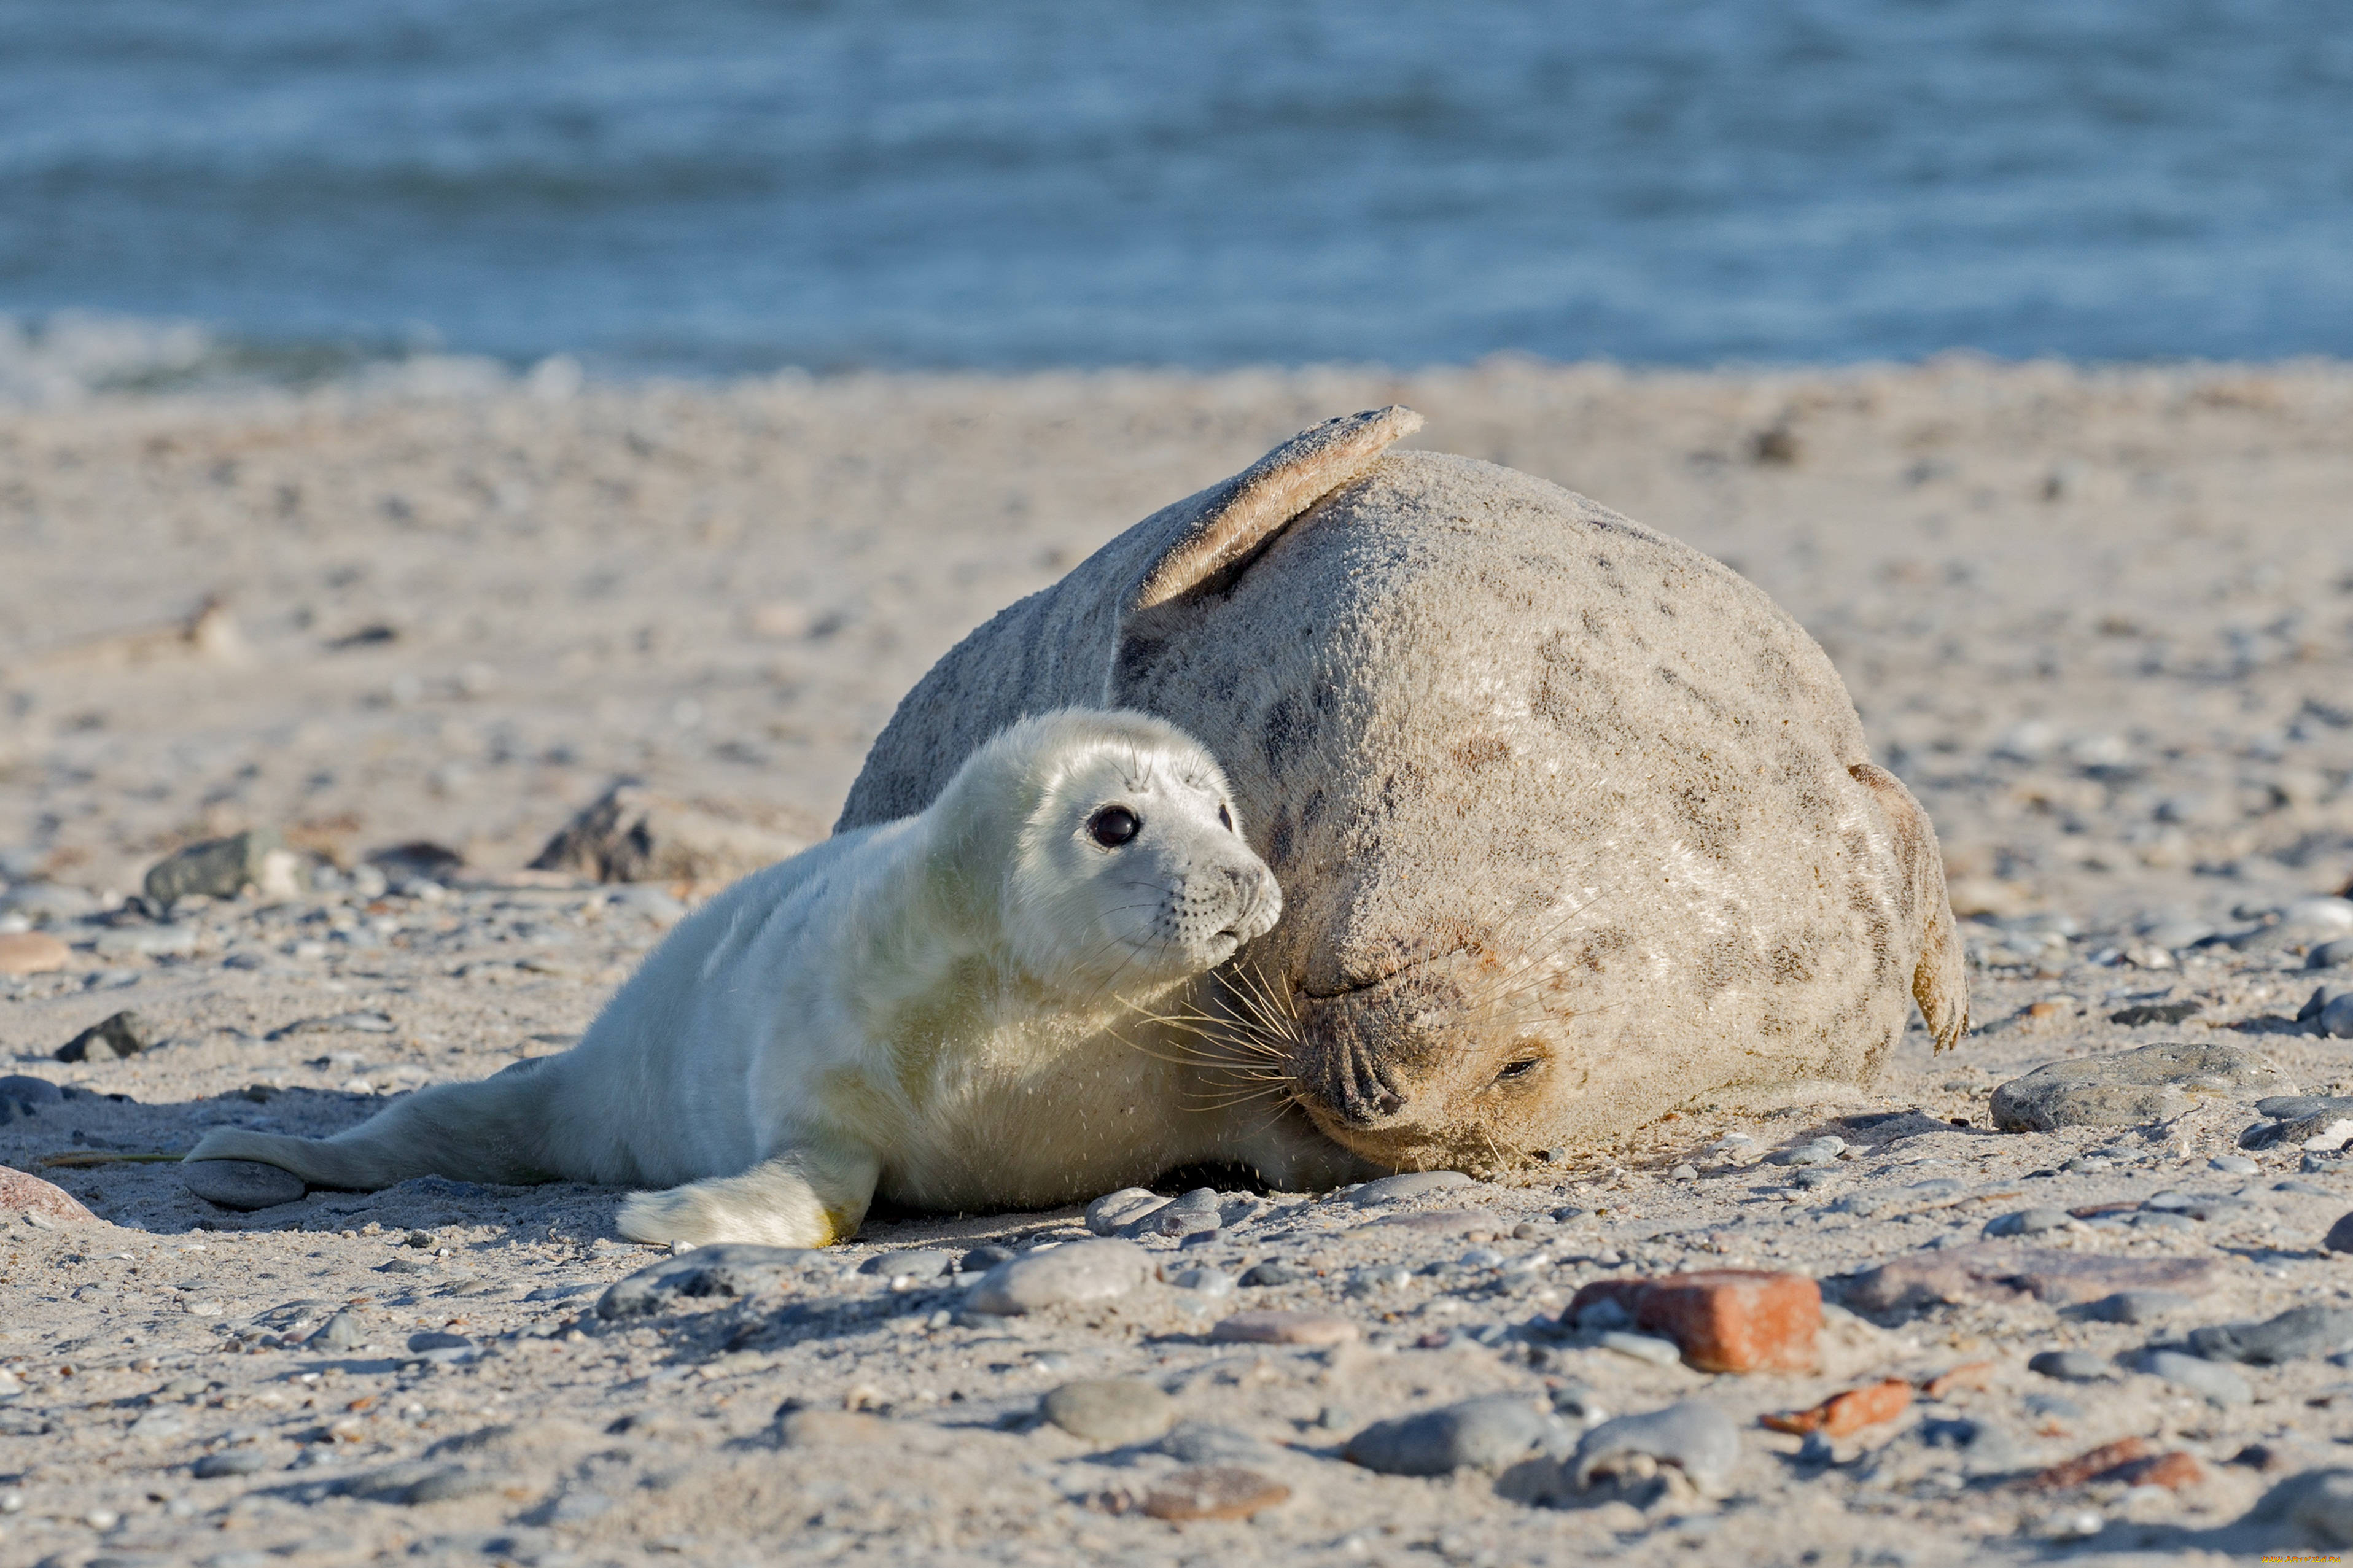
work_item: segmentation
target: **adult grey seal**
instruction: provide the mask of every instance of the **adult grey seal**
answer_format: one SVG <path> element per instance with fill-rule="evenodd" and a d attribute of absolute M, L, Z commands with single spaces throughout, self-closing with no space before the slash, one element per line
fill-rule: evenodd
<path fill-rule="evenodd" d="M 483 1081 L 427 1089 L 328 1141 L 216 1129 L 187 1157 L 266 1162 L 318 1185 L 371 1189 L 424 1173 L 511 1184 L 558 1178 L 659 1186 L 624 1204 L 618 1227 L 636 1240 L 823 1245 L 854 1235 L 873 1194 L 933 1209 L 1040 1206 L 1086 1197 L 1187 1162 L 1242 1158 L 1308 1183 L 1350 1174 L 1357 1164 L 1324 1141 L 1270 1122 L 1242 1065 L 1206 1062 L 1168 1047 L 1149 1003 L 1269 930 L 1282 904 L 1275 880 L 1239 832 L 1228 784 L 1211 755 L 1169 723 L 1136 713 L 1061 710 L 1012 724 L 971 753 L 922 813 L 850 831 L 734 884 L 674 929 L 568 1053 L 518 1064 Z"/>
<path fill-rule="evenodd" d="M 1618 1134 L 1710 1095 L 1821 1079 L 1864 1081 L 1887 1059 L 1916 1002 L 1940 1049 L 1968 1027 L 1964 972 L 1932 826 L 1902 783 L 1871 762 L 1852 701 L 1818 644 L 1756 586 L 1704 554 L 1548 482 L 1463 457 L 1388 449 L 1422 421 L 1396 406 L 1316 426 L 1236 476 L 1155 514 L 966 637 L 923 677 L 872 748 L 838 825 L 843 831 L 922 809 L 975 743 L 1019 713 L 1081 701 L 1155 712 L 1198 736 L 1223 760 L 1256 847 L 1283 883 L 1287 908 L 1278 926 L 1187 999 L 1233 1038 L 1276 1057 L 1297 1112 L 1346 1148 L 1385 1166 L 1491 1169 Z M 1240 981 L 1264 985 L 1275 1005 L 1249 1005 Z"/>

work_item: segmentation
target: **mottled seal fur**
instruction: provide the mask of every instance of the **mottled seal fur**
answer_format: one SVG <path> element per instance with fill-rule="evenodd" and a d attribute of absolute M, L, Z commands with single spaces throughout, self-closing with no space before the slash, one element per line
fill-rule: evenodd
<path fill-rule="evenodd" d="M 972 752 L 920 815 L 846 832 L 732 886 L 672 931 L 570 1052 L 407 1097 L 363 1125 L 324 1142 L 223 1128 L 208 1134 L 188 1158 L 266 1161 L 319 1185 L 373 1189 L 422 1173 L 507 1183 L 564 1178 L 665 1187 L 628 1200 L 618 1226 L 636 1240 L 822 1245 L 854 1234 L 875 1192 L 913 1207 L 951 1208 L 1064 1203 L 1191 1161 L 1245 1158 L 1314 1182 L 1354 1169 L 1329 1143 L 1273 1127 L 1227 1074 L 1166 1047 L 1165 1026 L 1133 1008 L 1222 962 L 1273 924 L 1282 901 L 1276 881 L 1237 829 L 1229 784 L 1209 753 L 1166 721 L 1130 712 L 1058 711 L 1013 724 Z"/>
<path fill-rule="evenodd" d="M 974 743 L 1021 712 L 1099 701 L 1158 713 L 1199 737 L 1223 760 L 1255 845 L 1285 888 L 1284 918 L 1191 999 L 1233 1037 L 1277 1056 L 1297 1113 L 1351 1151 L 1388 1166 L 1496 1168 L 1616 1135 L 1708 1096 L 1822 1080 L 1866 1081 L 1888 1058 L 1916 1002 L 1940 1049 L 1968 1027 L 1963 968 L 1932 826 L 1902 783 L 1872 763 L 1852 702 L 1819 645 L 1756 586 L 1698 551 L 1537 478 L 1457 456 L 1387 449 L 1421 420 L 1392 407 L 1333 421 L 1302 434 L 1246 471 L 1137 523 L 1050 588 L 1007 609 L 949 652 L 903 701 L 870 755 L 839 823 L 843 830 L 921 809 Z M 1279 1005 L 1245 1007 L 1237 977 L 1264 984 Z"/>

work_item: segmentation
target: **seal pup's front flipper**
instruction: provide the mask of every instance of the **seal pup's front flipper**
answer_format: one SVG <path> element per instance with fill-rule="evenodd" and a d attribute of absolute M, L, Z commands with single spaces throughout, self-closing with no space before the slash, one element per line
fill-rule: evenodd
<path fill-rule="evenodd" d="M 684 1242 L 698 1246 L 723 1243 L 747 1243 L 801 1247 L 824 1247 L 850 1238 L 859 1229 L 881 1176 L 881 1157 L 862 1149 L 797 1148 L 787 1151 L 735 1175 L 702 1181 L 665 1191 L 634 1194 L 622 1205 L 617 1222 L 622 1236 L 647 1243 Z"/>
<path fill-rule="evenodd" d="M 1849 766 L 1849 774 L 1868 787 L 1886 821 L 1897 858 L 1905 909 L 1920 935 L 1921 946 L 1912 977 L 1912 994 L 1939 1051 L 1953 1048 L 1970 1027 L 1964 950 L 1950 907 L 1940 848 L 1930 819 L 1899 779 L 1886 770 L 1865 762 Z"/>

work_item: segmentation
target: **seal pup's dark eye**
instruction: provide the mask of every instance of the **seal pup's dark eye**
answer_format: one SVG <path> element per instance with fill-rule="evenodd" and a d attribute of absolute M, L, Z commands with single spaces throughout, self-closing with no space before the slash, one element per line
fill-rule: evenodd
<path fill-rule="evenodd" d="M 1234 826 L 1229 810 L 1226 805 L 1221 803 L 1219 809 L 1218 817 L 1220 825 L 1229 831 L 1233 830 Z"/>
<path fill-rule="evenodd" d="M 1495 1082 L 1501 1082 L 1524 1076 L 1538 1065 L 1538 1058 L 1529 1058 L 1512 1062 L 1504 1067 L 1496 1076 Z"/>
<path fill-rule="evenodd" d="M 1087 826 L 1090 836 L 1099 844 L 1106 847 L 1120 847 L 1134 839 L 1142 826 L 1141 819 L 1133 812 L 1123 806 L 1113 805 L 1102 808 L 1091 817 Z"/>

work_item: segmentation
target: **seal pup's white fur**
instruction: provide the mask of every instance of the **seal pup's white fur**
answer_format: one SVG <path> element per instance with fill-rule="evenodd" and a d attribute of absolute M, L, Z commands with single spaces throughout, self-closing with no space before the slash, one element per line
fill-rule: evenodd
<path fill-rule="evenodd" d="M 1282 897 L 1273 877 L 1240 835 L 1219 764 L 1176 726 L 1135 712 L 1065 710 L 1017 722 L 978 749 L 921 815 L 846 833 L 734 884 L 679 926 L 614 998 L 574 1050 L 407 1097 L 364 1125 L 325 1141 L 217 1129 L 189 1157 L 262 1160 L 324 1186 L 374 1189 L 423 1173 L 508 1183 L 561 1178 L 665 1187 L 628 1199 L 618 1224 L 635 1240 L 824 1245 L 854 1234 L 874 1193 L 928 1208 L 1067 1202 L 1189 1159 L 1237 1153 L 1229 1127 L 1185 1110 L 1186 1068 L 1121 1036 L 1134 1005 L 1221 963 L 1276 922 Z"/>

